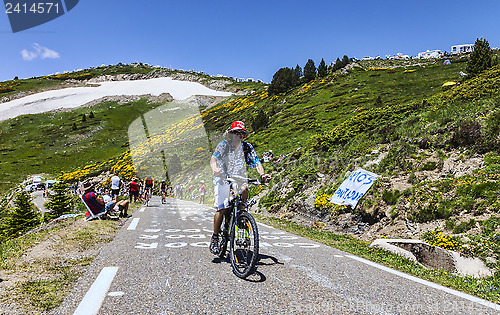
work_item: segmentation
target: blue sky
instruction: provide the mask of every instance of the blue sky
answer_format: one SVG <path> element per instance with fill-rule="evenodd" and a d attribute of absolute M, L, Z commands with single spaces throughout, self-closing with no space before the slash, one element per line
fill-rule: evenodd
<path fill-rule="evenodd" d="M 328 63 L 345 54 L 351 57 L 403 54 L 415 55 L 428 49 L 450 50 L 453 44 L 473 43 L 477 37 L 487 38 L 491 47 L 500 47 L 500 0 L 455 1 L 380 1 L 323 1 L 315 0 L 219 1 L 117 0 L 80 0 L 76 7 L 59 18 L 34 28 L 16 33 L 12 33 L 6 12 L 0 13 L 0 81 L 9 80 L 16 76 L 24 78 L 108 64 L 142 62 L 180 69 L 194 69 L 214 74 L 261 79 L 268 82 L 279 68 L 299 64 L 302 68 L 310 57 L 318 64 L 322 57 Z"/>

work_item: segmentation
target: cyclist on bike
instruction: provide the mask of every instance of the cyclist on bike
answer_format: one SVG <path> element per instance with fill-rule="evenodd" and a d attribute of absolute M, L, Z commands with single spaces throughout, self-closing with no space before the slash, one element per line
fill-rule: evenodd
<path fill-rule="evenodd" d="M 215 194 L 215 200 L 214 204 L 216 211 L 214 218 L 214 229 L 209 248 L 213 254 L 218 254 L 219 250 L 218 241 L 218 237 L 223 219 L 228 207 L 230 192 L 230 185 L 224 180 L 228 176 L 236 176 L 245 177 L 245 163 L 251 168 L 255 168 L 261 177 L 261 182 L 267 182 L 271 179 L 270 175 L 266 174 L 262 165 L 252 145 L 247 142 L 241 140 L 250 134 L 245 128 L 244 122 L 234 120 L 227 132 L 228 139 L 223 139 L 217 146 L 211 158 L 210 163 L 214 176 Z M 241 187 L 243 200 L 246 201 L 248 197 L 248 189 L 245 184 Z"/>
<path fill-rule="evenodd" d="M 162 201 L 165 200 L 166 193 L 167 187 L 166 181 L 165 180 L 161 180 L 163 181 L 160 184 L 160 190 Z"/>
<path fill-rule="evenodd" d="M 148 191 L 149 191 L 149 196 L 151 196 L 153 191 L 154 185 L 154 181 L 152 177 L 153 176 L 147 176 L 144 180 L 143 185 L 143 189 L 145 196 Z"/>

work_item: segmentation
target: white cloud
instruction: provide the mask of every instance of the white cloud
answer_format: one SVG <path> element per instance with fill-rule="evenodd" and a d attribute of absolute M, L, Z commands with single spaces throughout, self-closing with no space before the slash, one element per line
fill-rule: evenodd
<path fill-rule="evenodd" d="M 21 53 L 23 60 L 30 61 L 36 58 L 37 57 L 37 53 L 28 51 L 25 49 L 24 48 L 21 52 Z"/>
<path fill-rule="evenodd" d="M 35 51 L 29 51 L 25 49 L 22 50 L 21 53 L 23 60 L 30 61 L 34 59 L 39 57 L 42 59 L 56 59 L 60 58 L 60 57 L 59 53 L 46 47 L 44 47 L 34 42 L 33 47 Z"/>

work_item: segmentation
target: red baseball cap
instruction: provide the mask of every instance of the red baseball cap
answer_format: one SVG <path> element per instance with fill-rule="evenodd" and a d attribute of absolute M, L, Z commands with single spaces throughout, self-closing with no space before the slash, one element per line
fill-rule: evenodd
<path fill-rule="evenodd" d="M 241 121 L 234 121 L 231 125 L 229 132 L 241 130 L 245 132 L 245 137 L 248 136 L 249 133 L 248 130 L 245 129 L 245 126 L 243 122 Z"/>

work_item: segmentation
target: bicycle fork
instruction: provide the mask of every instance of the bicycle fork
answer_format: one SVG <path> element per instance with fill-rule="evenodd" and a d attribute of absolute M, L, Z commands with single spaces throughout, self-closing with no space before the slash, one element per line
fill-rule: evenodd
<path fill-rule="evenodd" d="M 239 246 L 248 247 L 250 244 L 250 240 L 249 231 L 251 228 L 248 222 L 245 222 L 246 226 L 244 227 L 239 228 L 237 223 L 235 226 L 235 234 L 236 238 L 235 243 Z"/>

